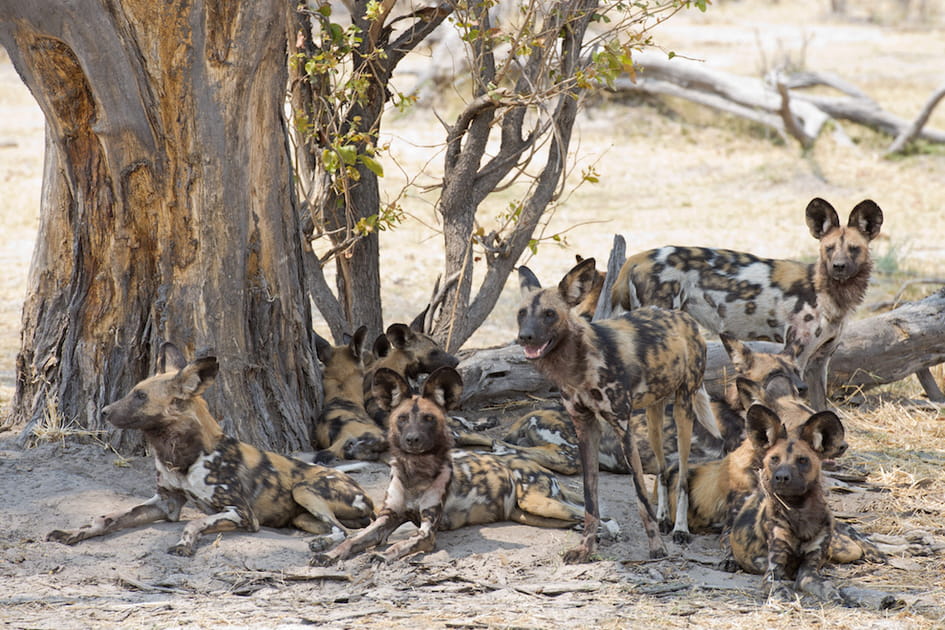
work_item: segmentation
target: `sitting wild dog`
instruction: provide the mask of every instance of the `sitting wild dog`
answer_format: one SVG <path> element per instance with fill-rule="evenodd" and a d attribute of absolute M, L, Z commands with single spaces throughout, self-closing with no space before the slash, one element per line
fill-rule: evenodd
<path fill-rule="evenodd" d="M 422 374 L 429 374 L 441 366 L 456 367 L 459 361 L 456 357 L 444 351 L 434 339 L 421 330 L 423 319 L 421 314 L 408 326 L 401 323 L 396 323 L 389 326 L 384 334 L 378 336 L 372 348 L 375 360 L 368 366 L 362 381 L 364 405 L 369 415 L 380 428 L 387 430 L 387 411 L 379 406 L 373 393 L 373 376 L 377 369 L 384 368 L 391 369 L 410 381 L 414 381 Z"/>
<path fill-rule="evenodd" d="M 678 499 L 673 537 L 676 542 L 687 542 L 690 537 L 687 521 L 687 479 L 689 450 L 694 419 L 698 419 L 715 437 L 720 437 L 702 382 L 707 350 L 695 321 L 680 310 L 639 309 L 614 319 L 589 322 L 572 311 L 584 298 L 596 279 L 595 261 L 591 257 L 575 266 L 555 288 L 542 289 L 535 275 L 527 267 L 518 267 L 523 300 L 518 315 L 518 342 L 539 371 L 557 385 L 577 433 L 584 485 L 585 521 L 582 544 L 564 554 L 565 563 L 585 562 L 595 550 L 599 518 L 598 495 L 600 420 L 610 423 L 621 440 L 629 460 L 641 518 L 647 534 L 650 557 L 660 557 L 666 554 L 655 520 L 668 526 L 668 473 L 663 450 L 662 429 L 666 404 L 674 400 L 674 415 L 681 473 L 676 489 Z M 658 460 L 659 474 L 658 517 L 654 515 L 645 490 L 641 460 L 629 423 L 634 406 L 646 408 L 650 445 Z"/>
<path fill-rule="evenodd" d="M 833 516 L 827 504 L 821 478 L 821 459 L 843 441 L 844 430 L 837 416 L 831 411 L 816 413 L 793 431 L 788 429 L 771 409 L 755 404 L 747 411 L 747 432 L 758 463 L 759 487 L 747 500 L 736 517 L 730 537 L 735 562 L 746 572 L 764 574 L 765 595 L 782 600 L 792 599 L 791 581 L 797 591 L 809 593 L 825 601 L 843 602 L 840 592 L 819 573 L 826 560 L 833 530 Z"/>
<path fill-rule="evenodd" d="M 434 550 L 436 531 L 507 520 L 540 527 L 571 527 L 580 522 L 583 512 L 579 497 L 560 485 L 553 474 L 530 460 L 518 456 L 452 451 L 452 438 L 446 424 L 447 410 L 458 403 L 463 392 L 460 374 L 450 366 L 435 371 L 424 383 L 421 395 L 412 395 L 408 382 L 394 371 L 384 368 L 377 370 L 374 383 L 375 395 L 382 406 L 390 411 L 391 475 L 383 506 L 373 524 L 326 553 L 315 553 L 311 564 L 324 566 L 384 543 L 390 534 L 404 523 L 411 521 L 420 527 L 416 533 L 375 555 L 378 560 L 391 561 L 414 553 Z"/>
<path fill-rule="evenodd" d="M 179 541 L 167 550 L 170 554 L 192 556 L 200 535 L 238 529 L 258 531 L 260 527 L 294 527 L 321 536 L 327 543 L 344 539 L 348 529 L 368 526 L 374 513 L 371 499 L 348 475 L 338 470 L 305 463 L 259 449 L 223 434 L 200 394 L 214 381 L 219 366 L 215 357 L 204 357 L 187 364 L 175 346 L 165 343 L 159 362 L 159 373 L 137 384 L 125 397 L 103 408 L 103 417 L 118 428 L 142 430 L 157 467 L 157 495 L 130 510 L 96 517 L 89 525 L 74 531 L 55 530 L 46 539 L 70 544 L 101 535 L 162 520 L 178 522 L 184 504 L 189 500 L 209 516 L 188 522 Z"/>
<path fill-rule="evenodd" d="M 706 329 L 716 333 L 724 332 L 739 339 L 764 339 L 783 342 L 787 327 L 796 328 L 796 361 L 808 386 L 810 403 L 817 409 L 826 409 L 826 367 L 838 344 L 844 323 L 864 298 L 872 266 L 868 244 L 880 233 L 884 214 L 872 200 L 861 201 L 851 212 L 847 226 L 842 226 L 834 208 L 823 199 L 815 198 L 806 207 L 806 221 L 812 235 L 821 242 L 819 260 L 813 264 L 763 258 L 747 253 L 708 248 L 669 246 L 642 252 L 628 258 L 621 270 L 612 290 L 612 302 L 628 309 L 649 305 L 686 310 Z"/>
<path fill-rule="evenodd" d="M 387 440 L 384 431 L 368 416 L 363 403 L 362 382 L 364 374 L 363 362 L 363 345 L 367 327 L 361 326 L 352 337 L 345 334 L 346 345 L 333 346 L 326 340 L 316 334 L 316 352 L 323 365 L 322 373 L 325 402 L 315 427 L 315 440 L 317 448 L 325 449 L 330 458 L 375 461 L 382 458 L 387 450 Z M 320 460 L 324 454 L 318 454 Z"/>
<path fill-rule="evenodd" d="M 735 570 L 729 543 L 729 534 L 734 518 L 748 497 L 757 489 L 758 481 L 754 446 L 746 436 L 738 447 L 721 459 L 697 464 L 690 469 L 689 480 L 690 498 L 689 523 L 696 532 L 718 526 L 722 527 L 723 568 Z M 756 401 L 777 411 L 790 432 L 803 424 L 816 412 L 799 397 L 804 384 L 788 351 L 775 354 L 752 351 L 747 345 L 723 334 L 721 339 L 739 376 L 735 378 L 740 409 L 749 409 Z M 837 563 L 848 563 L 863 560 L 880 560 L 883 556 L 879 549 L 846 523 L 836 523 L 829 552 L 830 560 Z M 847 443 L 841 439 L 831 444 L 830 450 L 824 452 L 824 458 L 840 457 L 847 449 Z"/>

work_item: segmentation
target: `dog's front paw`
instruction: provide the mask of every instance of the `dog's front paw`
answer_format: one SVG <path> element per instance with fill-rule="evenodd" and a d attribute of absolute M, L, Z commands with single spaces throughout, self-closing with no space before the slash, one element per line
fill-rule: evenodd
<path fill-rule="evenodd" d="M 185 543 L 179 542 L 177 544 L 173 545 L 166 550 L 168 554 L 184 557 L 191 557 L 194 555 L 195 551 L 194 547 Z"/>
<path fill-rule="evenodd" d="M 777 581 L 772 583 L 767 595 L 767 604 L 781 604 L 794 602 L 797 596 L 790 583 L 783 581 Z"/>
<path fill-rule="evenodd" d="M 317 554 L 325 551 L 332 547 L 338 541 L 329 536 L 317 536 L 308 542 L 308 544 L 310 551 Z"/>
<path fill-rule="evenodd" d="M 685 545 L 691 542 L 692 536 L 689 531 L 679 530 L 675 530 L 672 534 L 673 541 L 677 544 Z"/>
<path fill-rule="evenodd" d="M 336 560 L 335 558 L 326 553 L 321 553 L 315 552 L 309 560 L 309 566 L 320 567 L 327 567 L 332 565 Z"/>
<path fill-rule="evenodd" d="M 47 534 L 45 540 L 49 542 L 56 542 L 68 545 L 73 545 L 82 540 L 82 537 L 76 532 L 61 530 L 53 530 Z"/>

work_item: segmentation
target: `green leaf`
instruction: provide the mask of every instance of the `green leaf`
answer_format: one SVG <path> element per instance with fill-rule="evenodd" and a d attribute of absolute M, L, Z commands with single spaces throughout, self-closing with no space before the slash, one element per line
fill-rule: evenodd
<path fill-rule="evenodd" d="M 338 154 L 346 165 L 354 165 L 357 159 L 357 148 L 353 145 L 349 144 L 347 145 L 339 146 L 337 149 Z"/>
<path fill-rule="evenodd" d="M 378 177 L 384 177 L 383 166 L 371 157 L 366 155 L 362 155 L 358 157 L 362 164 Z"/>

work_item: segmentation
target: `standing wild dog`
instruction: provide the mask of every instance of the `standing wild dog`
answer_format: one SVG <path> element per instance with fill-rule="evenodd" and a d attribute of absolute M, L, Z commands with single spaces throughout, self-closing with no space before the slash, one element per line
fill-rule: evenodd
<path fill-rule="evenodd" d="M 367 327 L 362 326 L 351 336 L 345 336 L 346 345 L 333 346 L 326 340 L 316 334 L 316 350 L 318 358 L 323 364 L 322 376 L 325 402 L 315 427 L 315 441 L 318 448 L 326 450 L 330 458 L 375 461 L 383 457 L 387 450 L 386 433 L 368 416 L 363 403 L 362 381 L 364 376 L 363 357 L 363 345 Z"/>
<path fill-rule="evenodd" d="M 424 312 L 408 325 L 396 323 L 389 326 L 384 334 L 378 336 L 373 345 L 374 362 L 368 366 L 362 382 L 364 405 L 369 415 L 377 425 L 386 431 L 387 427 L 387 412 L 378 404 L 373 392 L 373 378 L 376 371 L 381 368 L 391 369 L 410 381 L 415 380 L 422 374 L 429 374 L 441 366 L 456 367 L 458 359 L 441 348 L 434 339 L 421 331 Z"/>
<path fill-rule="evenodd" d="M 681 309 L 689 313 L 705 328 L 716 333 L 725 332 L 736 338 L 784 341 L 786 328 L 795 328 L 796 360 L 808 386 L 810 403 L 817 409 L 826 409 L 826 367 L 838 344 L 844 322 L 863 300 L 872 268 L 868 244 L 880 233 L 884 213 L 874 201 L 864 200 L 853 209 L 846 227 L 842 226 L 834 208 L 823 199 L 815 198 L 806 207 L 806 221 L 812 235 L 821 242 L 818 262 L 810 265 L 795 261 L 761 258 L 751 254 L 718 249 L 670 246 L 642 252 L 627 259 L 614 285 L 611 300 L 627 310 L 649 305 Z"/>
<path fill-rule="evenodd" d="M 820 575 L 820 569 L 827 558 L 833 529 L 833 516 L 827 504 L 821 478 L 821 458 L 843 440 L 844 430 L 836 414 L 828 411 L 815 414 L 794 431 L 790 431 L 772 410 L 757 404 L 750 407 L 747 414 L 747 432 L 758 462 L 759 487 L 748 499 L 736 517 L 730 538 L 735 560 L 747 572 L 763 574 L 766 594 L 777 599 L 792 599 L 791 579 L 797 591 L 807 592 L 823 600 L 839 602 L 843 601 L 838 590 Z"/>
<path fill-rule="evenodd" d="M 659 465 L 658 512 L 659 523 L 668 529 L 668 481 L 666 461 L 663 452 L 662 427 L 666 404 L 674 399 L 674 417 L 681 474 L 676 489 L 678 499 L 673 537 L 678 543 L 690 540 L 687 522 L 687 486 L 688 460 L 693 423 L 696 418 L 718 438 L 719 434 L 702 382 L 707 348 L 694 320 L 683 312 L 658 309 L 638 309 L 619 318 L 590 323 L 571 309 L 582 301 L 597 277 L 593 257 L 577 264 L 555 288 L 543 289 L 534 274 L 526 267 L 518 268 L 523 299 L 518 315 L 518 343 L 523 346 L 525 356 L 558 387 L 577 434 L 584 483 L 585 523 L 582 544 L 564 554 L 567 563 L 584 562 L 595 550 L 599 517 L 598 494 L 600 419 L 610 424 L 621 438 L 630 461 L 640 514 L 647 534 L 650 557 L 659 557 L 666 554 L 645 489 L 640 455 L 628 423 L 634 406 L 646 408 L 649 440 Z"/>
<path fill-rule="evenodd" d="M 390 369 L 380 368 L 375 375 L 374 388 L 379 403 L 390 412 L 391 475 L 383 506 L 373 524 L 328 552 L 314 554 L 311 564 L 324 566 L 385 542 L 390 534 L 405 522 L 413 521 L 420 529 L 408 539 L 396 543 L 375 557 L 387 562 L 414 553 L 435 549 L 435 531 L 507 520 L 540 527 L 570 527 L 580 522 L 583 510 L 578 497 L 560 485 L 553 473 L 521 456 L 452 451 L 452 437 L 447 425 L 447 411 L 459 402 L 462 391 L 461 376 L 452 366 L 435 370 L 424 384 L 420 395 L 412 395 L 410 386 L 404 378 Z"/>
<path fill-rule="evenodd" d="M 187 364 L 175 346 L 165 343 L 159 363 L 159 373 L 137 384 L 125 397 L 103 408 L 103 417 L 118 428 L 142 430 L 157 468 L 157 494 L 146 502 L 126 511 L 96 517 L 89 525 L 74 531 L 54 530 L 46 539 L 70 544 L 101 535 L 162 520 L 177 522 L 184 504 L 190 500 L 208 516 L 188 522 L 179 541 L 167 550 L 170 554 L 192 556 L 199 537 L 204 534 L 239 529 L 257 531 L 261 526 L 284 527 L 291 525 L 320 536 L 325 545 L 344 538 L 348 529 L 368 526 L 374 513 L 371 499 L 348 475 L 338 470 L 305 463 L 259 449 L 224 435 L 200 394 L 214 381 L 219 366 L 215 357 L 205 357 Z"/>

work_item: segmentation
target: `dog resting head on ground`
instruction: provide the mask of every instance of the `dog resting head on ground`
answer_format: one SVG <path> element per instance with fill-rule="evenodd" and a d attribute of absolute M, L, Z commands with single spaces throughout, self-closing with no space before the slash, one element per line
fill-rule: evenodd
<path fill-rule="evenodd" d="M 526 267 L 518 268 L 522 300 L 518 315 L 518 340 L 526 357 L 561 390 L 562 402 L 572 419 L 578 440 L 584 484 L 585 524 L 583 542 L 565 554 L 565 562 L 585 562 L 594 551 L 599 520 L 598 487 L 600 421 L 608 422 L 620 437 L 633 474 L 634 487 L 651 557 L 666 555 L 655 520 L 668 530 L 672 525 L 674 541 L 682 543 L 689 539 L 686 508 L 688 459 L 694 420 L 698 419 L 717 439 L 720 435 L 702 381 L 704 375 L 706 346 L 694 320 L 684 312 L 645 307 L 612 319 L 589 322 L 574 311 L 594 285 L 597 275 L 593 257 L 575 265 L 555 287 L 543 289 L 534 273 Z M 659 468 L 658 511 L 654 514 L 646 493 L 639 451 L 627 424 L 634 407 L 646 408 L 649 440 Z M 668 469 L 663 449 L 662 429 L 666 405 L 672 401 L 681 474 L 677 479 L 677 512 L 674 526 L 668 516 Z"/>
<path fill-rule="evenodd" d="M 735 519 L 730 538 L 735 560 L 744 571 L 763 574 L 766 594 L 776 599 L 793 599 L 793 591 L 805 592 L 826 601 L 842 601 L 839 591 L 819 573 L 826 560 L 833 530 L 833 516 L 827 504 L 821 477 L 821 461 L 825 454 L 835 452 L 844 439 L 844 429 L 838 417 L 831 411 L 812 414 L 805 423 L 794 430 L 789 430 L 775 412 L 764 406 L 755 404 L 747 412 L 747 433 L 754 448 L 758 470 L 759 486 L 745 503 Z"/>
<path fill-rule="evenodd" d="M 416 533 L 372 557 L 387 562 L 418 552 L 430 551 L 435 547 L 435 531 L 508 520 L 523 524 L 544 527 L 572 527 L 584 516 L 580 498 L 560 485 L 552 473 L 529 459 L 513 454 L 478 453 L 452 450 L 452 436 L 447 423 L 447 411 L 458 404 L 463 389 L 459 373 L 451 367 L 443 367 L 433 372 L 424 384 L 419 395 L 412 394 L 406 379 L 390 369 L 379 369 L 375 376 L 375 394 L 381 405 L 390 411 L 389 441 L 391 452 L 391 475 L 383 506 L 373 524 L 325 554 L 317 551 L 310 562 L 315 565 L 325 566 L 385 542 L 390 534 L 408 520 L 420 527 Z"/>
<path fill-rule="evenodd" d="M 361 325 L 352 336 L 344 335 L 345 345 L 335 346 L 316 334 L 315 338 L 317 355 L 323 366 L 322 375 L 325 401 L 320 415 L 316 421 L 314 434 L 316 447 L 325 450 L 316 454 L 316 461 L 325 463 L 334 459 L 352 459 L 375 461 L 383 457 L 387 450 L 387 440 L 384 431 L 369 417 L 364 405 L 362 388 L 364 351 L 363 346 L 367 328 Z"/>
<path fill-rule="evenodd" d="M 71 544 L 100 535 L 161 520 L 178 521 L 184 505 L 189 499 L 208 516 L 188 522 L 179 541 L 167 550 L 172 554 L 192 556 L 200 535 L 237 529 L 256 531 L 262 526 L 279 527 L 293 526 L 322 537 L 326 546 L 345 537 L 348 529 L 367 526 L 373 514 L 372 501 L 346 473 L 264 451 L 224 435 L 201 395 L 213 382 L 220 366 L 214 357 L 203 357 L 187 364 L 176 346 L 164 344 L 158 364 L 158 374 L 139 382 L 125 397 L 103 408 L 103 417 L 117 428 L 142 430 L 157 467 L 157 494 L 146 502 L 127 511 L 96 517 L 91 524 L 75 531 L 55 530 L 46 539 Z"/>

